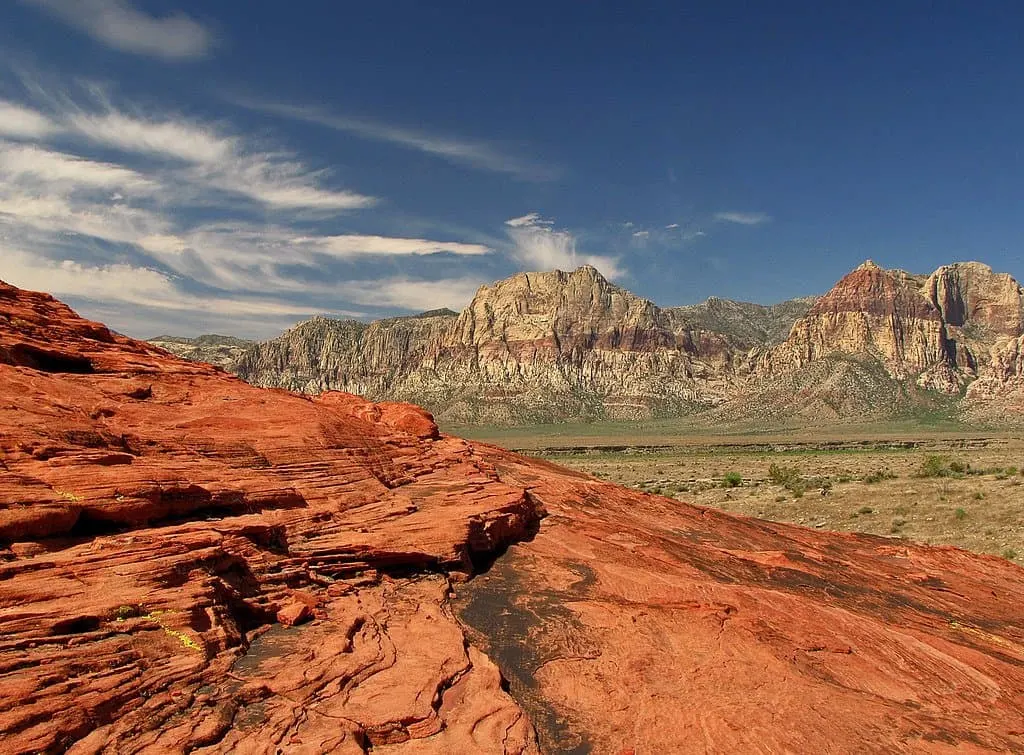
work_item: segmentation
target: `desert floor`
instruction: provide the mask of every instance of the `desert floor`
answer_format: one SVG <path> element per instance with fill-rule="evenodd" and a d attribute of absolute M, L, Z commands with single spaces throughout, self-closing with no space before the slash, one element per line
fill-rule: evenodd
<path fill-rule="evenodd" d="M 949 544 L 1010 559 L 1024 565 L 1024 438 L 1007 434 L 924 432 L 891 427 L 838 428 L 833 431 L 795 431 L 786 434 L 714 436 L 670 433 L 666 427 L 623 426 L 549 426 L 542 428 L 457 428 L 459 434 L 512 448 L 628 486 L 702 505 L 747 515 L 832 530 L 867 533 L 933 544 Z"/>

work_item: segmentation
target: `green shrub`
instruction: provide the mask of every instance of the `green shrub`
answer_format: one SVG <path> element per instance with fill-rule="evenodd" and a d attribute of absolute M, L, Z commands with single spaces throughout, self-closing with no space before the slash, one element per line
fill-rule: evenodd
<path fill-rule="evenodd" d="M 972 496 L 974 500 L 983 500 L 985 496 L 984 497 L 984 493 L 980 491 L 976 491 Z"/>
<path fill-rule="evenodd" d="M 967 512 L 962 508 L 957 508 L 954 513 L 955 518 L 958 520 L 962 520 L 966 518 Z"/>
<path fill-rule="evenodd" d="M 723 487 L 732 488 L 740 486 L 743 482 L 743 478 L 741 474 L 734 471 L 730 471 L 723 477 Z"/>
<path fill-rule="evenodd" d="M 773 463 L 769 467 L 768 473 L 770 481 L 774 484 L 786 487 L 790 484 L 801 479 L 801 472 L 797 466 L 790 467 L 784 466 Z"/>
<path fill-rule="evenodd" d="M 1019 556 L 1016 550 L 1012 548 L 1007 548 L 1003 550 L 1001 555 L 1005 558 L 1009 560 L 1014 560 Z"/>
<path fill-rule="evenodd" d="M 934 455 L 929 455 L 923 461 L 917 476 L 924 478 L 943 477 L 950 475 L 950 469 L 945 460 L 942 456 Z"/>
<path fill-rule="evenodd" d="M 873 508 L 868 506 L 862 506 L 858 511 L 859 514 L 870 514 L 874 513 Z"/>

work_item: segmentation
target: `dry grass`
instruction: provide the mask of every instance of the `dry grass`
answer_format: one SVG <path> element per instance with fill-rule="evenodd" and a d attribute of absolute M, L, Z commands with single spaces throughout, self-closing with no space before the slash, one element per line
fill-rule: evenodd
<path fill-rule="evenodd" d="M 548 459 L 632 487 L 731 512 L 832 530 L 863 532 L 933 544 L 949 544 L 984 553 L 998 555 L 1024 563 L 1024 445 L 1024 441 L 1008 437 L 974 438 L 932 437 L 904 448 L 885 440 L 841 444 L 804 438 L 794 444 L 777 439 L 769 444 L 740 441 L 704 443 L 689 437 L 683 445 L 655 448 L 629 447 L 612 450 L 549 447 L 538 453 Z"/>

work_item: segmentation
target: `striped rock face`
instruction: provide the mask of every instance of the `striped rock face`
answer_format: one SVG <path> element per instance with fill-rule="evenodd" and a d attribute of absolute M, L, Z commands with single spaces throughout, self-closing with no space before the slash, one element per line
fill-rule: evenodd
<path fill-rule="evenodd" d="M 869 537 L 833 534 L 732 516 L 626 489 L 503 450 L 443 435 L 425 410 L 405 404 L 374 404 L 346 393 L 314 397 L 252 387 L 212 366 L 186 362 L 78 317 L 51 297 L 0 285 L 0 753 L 366 753 L 1017 751 L 1024 749 L 1024 571 L 1005 560 Z"/>

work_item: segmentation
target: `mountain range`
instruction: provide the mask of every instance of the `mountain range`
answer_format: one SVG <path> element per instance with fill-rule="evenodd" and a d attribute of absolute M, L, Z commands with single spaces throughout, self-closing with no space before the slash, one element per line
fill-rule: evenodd
<path fill-rule="evenodd" d="M 164 336 L 152 342 L 178 355 L 217 364 L 258 386 L 281 387 L 310 394 L 339 389 L 377 400 L 409 401 L 430 409 L 442 422 L 511 424 L 586 419 L 634 420 L 683 415 L 710 425 L 754 423 L 809 424 L 936 414 L 960 421 L 1003 424 L 1019 416 L 1024 403 L 1024 291 L 1015 279 L 976 261 L 944 265 L 928 276 L 886 269 L 867 261 L 838 281 L 826 294 L 768 306 L 713 298 L 692 306 L 661 307 L 606 280 L 593 266 L 583 266 L 571 272 L 524 272 L 480 289 L 464 311 L 440 310 L 370 322 L 319 317 L 300 323 L 273 340 L 256 343 L 212 335 L 190 340 Z"/>
<path fill-rule="evenodd" d="M 46 753 L 336 753 L 343 755 L 761 752 L 1024 752 L 1024 572 L 1008 559 L 882 537 L 839 533 L 744 517 L 624 487 L 535 458 L 444 433 L 423 408 L 331 391 L 314 397 L 254 387 L 210 364 L 189 362 L 85 320 L 51 296 L 0 284 L 0 753 L 15 755 Z M 543 375 L 543 360 L 559 349 L 577 356 L 580 371 L 650 364 L 697 384 L 696 366 L 726 374 L 737 335 L 705 335 L 677 312 L 660 310 L 583 272 L 513 278 L 546 302 L 593 293 L 582 319 L 557 320 L 558 343 L 541 336 L 552 325 L 547 309 L 518 312 L 506 343 L 488 354 L 474 339 L 495 339 L 500 286 L 485 290 L 476 310 L 348 328 L 373 343 L 442 365 L 477 363 L 485 370 L 493 356 L 537 354 L 525 376 Z M 899 352 L 906 357 L 965 354 L 935 335 L 929 309 Z M 875 316 L 839 311 L 835 318 L 850 335 Z M 781 360 L 807 357 L 799 340 L 793 351 L 766 351 Z M 819 317 L 835 315 L 833 304 L 817 302 Z"/>

